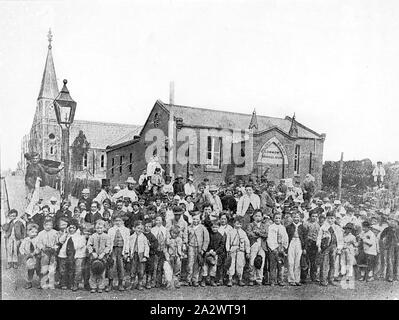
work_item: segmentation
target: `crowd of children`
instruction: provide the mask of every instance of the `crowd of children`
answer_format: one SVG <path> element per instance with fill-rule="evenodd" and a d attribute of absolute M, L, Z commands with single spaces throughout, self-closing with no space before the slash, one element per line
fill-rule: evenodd
<path fill-rule="evenodd" d="M 300 286 L 306 283 L 316 282 L 323 286 L 339 284 L 351 288 L 355 280 L 372 281 L 380 277 L 392 282 L 398 279 L 399 241 L 398 212 L 374 211 L 362 205 L 357 207 L 335 200 L 315 198 L 311 176 L 303 184 L 281 181 L 279 185 L 265 181 L 233 181 L 220 186 L 210 185 L 206 179 L 195 187 L 191 175 L 184 184 L 182 176 L 177 176 L 174 182 L 168 176 L 164 180 L 159 170 L 149 177 L 143 172 L 138 185 L 130 176 L 125 189 L 112 191 L 108 179 L 103 180 L 102 189 L 95 198 L 90 197 L 90 191 L 86 188 L 73 211 L 66 199 L 56 206 L 57 199 L 52 198 L 49 205 L 43 204 L 41 198 L 32 216 L 18 217 L 17 210 L 9 210 L 6 223 L 2 227 L 6 248 L 7 268 L 17 268 L 21 257 L 26 271 L 26 289 L 31 288 L 36 273 L 40 281 L 39 288 L 77 291 L 81 288 L 95 292 L 133 289 L 178 288 L 182 285 L 207 286 L 285 285 Z"/>

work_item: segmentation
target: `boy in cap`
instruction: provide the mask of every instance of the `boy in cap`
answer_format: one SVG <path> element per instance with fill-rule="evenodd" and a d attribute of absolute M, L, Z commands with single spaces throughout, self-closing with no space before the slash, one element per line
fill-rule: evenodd
<path fill-rule="evenodd" d="M 349 283 L 351 288 L 353 288 L 353 280 L 354 282 L 353 273 L 353 267 L 356 262 L 355 257 L 356 250 L 358 245 L 355 236 L 353 235 L 353 231 L 354 227 L 353 223 L 349 222 L 344 227 L 343 244 L 343 248 L 341 254 L 341 273 L 343 277 L 341 280 L 341 286 L 345 287 Z"/>
<path fill-rule="evenodd" d="M 8 213 L 6 223 L 1 227 L 4 233 L 6 253 L 7 269 L 12 267 L 16 269 L 18 268 L 18 248 L 22 239 L 24 239 L 25 235 L 25 225 L 23 221 L 18 218 L 18 211 L 15 209 L 11 209 Z"/>
<path fill-rule="evenodd" d="M 173 271 L 174 285 L 176 288 L 180 288 L 180 284 L 179 280 L 181 269 L 181 259 L 183 255 L 183 244 L 182 240 L 180 236 L 180 231 L 178 226 L 174 226 L 169 229 L 169 234 L 166 241 L 166 246 L 164 252 L 166 261 L 168 261 Z"/>
<path fill-rule="evenodd" d="M 53 196 L 50 199 L 50 203 L 48 204 L 49 208 L 49 212 L 55 215 L 59 208 L 59 205 L 57 203 L 57 198 Z"/>
<path fill-rule="evenodd" d="M 203 266 L 203 261 L 204 255 L 209 245 L 209 233 L 205 226 L 200 223 L 200 213 L 196 214 L 193 214 L 193 221 L 192 225 L 188 227 L 188 236 L 187 240 L 188 252 L 188 272 L 187 279 L 189 283 L 191 282 L 194 287 L 197 287 L 200 273 Z"/>
<path fill-rule="evenodd" d="M 201 286 L 205 286 L 206 282 L 212 286 L 217 286 L 216 281 L 216 273 L 218 264 L 218 260 L 222 255 L 224 251 L 224 240 L 223 236 L 219 232 L 219 222 L 215 221 L 212 224 L 211 231 L 209 235 L 210 240 L 209 241 L 209 245 L 206 251 L 202 277 Z"/>
<path fill-rule="evenodd" d="M 174 190 L 172 180 L 170 176 L 166 176 L 165 178 L 165 182 L 161 189 L 161 192 L 164 194 L 173 193 L 174 195 Z"/>
<path fill-rule="evenodd" d="M 185 186 L 183 182 L 183 176 L 179 174 L 176 177 L 174 184 L 173 182 L 173 187 L 174 193 L 175 195 L 180 193 L 184 193 L 185 192 L 184 188 Z"/>
<path fill-rule="evenodd" d="M 320 228 L 318 235 L 316 245 L 317 243 L 318 251 L 321 255 L 320 276 L 320 285 L 324 286 L 331 285 L 335 285 L 333 281 L 335 268 L 335 261 L 337 253 L 339 254 L 342 249 L 343 243 L 343 237 L 342 230 L 339 226 L 335 224 L 335 217 L 333 212 L 328 212 L 326 220 Z"/>
<path fill-rule="evenodd" d="M 285 251 L 288 247 L 288 236 L 285 228 L 282 224 L 282 217 L 281 213 L 277 212 L 273 218 L 273 224 L 269 226 L 268 232 L 267 243 L 270 250 L 270 285 L 273 286 L 275 285 L 277 280 L 278 285 L 284 286 L 283 278 L 284 270 L 284 259 L 286 255 Z"/>
<path fill-rule="evenodd" d="M 143 281 L 145 269 L 145 265 L 148 260 L 150 248 L 146 236 L 143 234 L 144 228 L 142 221 L 136 221 L 134 227 L 134 233 L 130 237 L 128 249 L 125 253 L 131 260 L 131 281 L 132 285 L 131 289 L 137 288 L 139 290 L 144 290 Z M 134 285 L 137 276 L 137 286 Z"/>
<path fill-rule="evenodd" d="M 385 279 L 389 282 L 393 282 L 394 280 L 398 280 L 399 274 L 398 275 L 399 269 L 399 232 L 398 225 L 399 219 L 396 215 L 391 215 L 388 220 L 388 226 L 381 232 L 380 239 L 381 246 L 380 250 L 384 253 L 382 255 L 385 259 L 385 263 L 382 265 L 386 265 L 386 275 Z"/>
<path fill-rule="evenodd" d="M 161 215 L 157 215 L 155 219 L 155 226 L 151 228 L 151 232 L 157 240 L 158 248 L 157 246 L 156 253 L 154 259 L 154 268 L 153 279 L 155 279 L 155 287 L 160 287 L 162 283 L 163 266 L 165 259 L 165 250 L 168 230 L 163 225 L 163 220 Z"/>
<path fill-rule="evenodd" d="M 72 291 L 77 291 L 80 283 L 82 280 L 82 271 L 84 259 L 86 255 L 86 238 L 78 232 L 79 224 L 77 220 L 73 219 L 69 221 L 67 232 L 60 236 L 59 241 L 62 245 L 58 254 L 60 265 L 61 285 L 61 289 L 65 290 L 70 286 Z"/>
<path fill-rule="evenodd" d="M 231 232 L 227 233 L 226 244 L 226 251 L 229 258 L 231 258 L 231 263 L 228 272 L 228 281 L 227 286 L 231 287 L 233 283 L 233 276 L 237 274 L 238 282 L 239 286 L 245 286 L 244 280 L 242 280 L 244 268 L 246 262 L 246 258 L 249 259 L 250 257 L 250 243 L 246 233 L 242 228 L 243 222 L 243 217 L 237 215 L 234 220 L 234 228 Z"/>
<path fill-rule="evenodd" d="M 144 234 L 146 237 L 148 241 L 149 247 L 149 255 L 145 270 L 146 280 L 146 289 L 150 289 L 155 286 L 155 279 L 154 275 L 155 265 L 155 258 L 158 251 L 158 241 L 157 239 L 151 231 L 153 225 L 153 221 L 149 218 L 147 218 L 144 222 Z"/>
<path fill-rule="evenodd" d="M 261 209 L 256 209 L 253 215 L 253 219 L 254 221 L 249 224 L 247 228 L 247 234 L 250 244 L 250 258 L 249 262 L 250 266 L 250 285 L 261 285 L 263 278 L 263 272 L 265 261 L 265 250 L 267 250 L 267 245 L 266 241 L 267 235 L 267 230 L 268 226 L 263 223 L 262 220 L 263 219 Z M 258 255 L 262 257 L 262 264 L 260 268 L 255 268 L 254 263 L 255 259 Z"/>
<path fill-rule="evenodd" d="M 32 288 L 32 283 L 35 271 L 38 276 L 40 276 L 40 257 L 38 256 L 40 252 L 37 247 L 37 243 L 38 225 L 32 223 L 27 225 L 27 237 L 22 240 L 19 249 L 20 253 L 24 258 L 27 271 L 27 281 L 24 287 L 26 289 Z"/>
<path fill-rule="evenodd" d="M 305 246 L 306 252 L 306 257 L 308 262 L 309 268 L 310 278 L 312 282 L 317 282 L 317 271 L 318 267 L 317 260 L 318 247 L 317 246 L 317 239 L 320 227 L 318 220 L 318 209 L 314 209 L 309 212 L 310 216 L 308 220 L 303 223 L 306 230 L 306 242 Z M 302 274 L 302 280 L 306 280 L 307 274 Z"/>
<path fill-rule="evenodd" d="M 372 281 L 374 280 L 373 273 L 376 258 L 377 254 L 377 240 L 375 235 L 371 229 L 371 225 L 369 221 L 364 221 L 362 224 L 362 233 L 360 234 L 360 238 L 362 242 L 367 266 L 364 274 L 361 280 Z"/>
<path fill-rule="evenodd" d="M 124 291 L 123 283 L 124 275 L 124 255 L 129 251 L 130 233 L 130 229 L 124 226 L 124 222 L 121 216 L 114 216 L 113 221 L 113 226 L 108 230 L 108 234 L 111 241 L 112 250 L 111 255 L 113 263 L 111 264 L 113 265 L 112 270 L 109 271 L 109 287 L 112 287 L 114 276 L 117 276 L 118 280 L 118 291 Z"/>
<path fill-rule="evenodd" d="M 40 251 L 41 257 L 40 265 L 41 263 L 41 283 L 40 288 L 45 289 L 55 289 L 55 273 L 57 262 L 56 257 L 56 253 L 58 249 L 59 237 L 59 233 L 53 229 L 53 219 L 46 219 L 43 225 L 44 229 L 38 233 L 37 240 L 37 247 Z"/>
<path fill-rule="evenodd" d="M 110 238 L 108 234 L 104 233 L 105 229 L 105 222 L 102 220 L 97 220 L 95 226 L 95 233 L 90 236 L 87 243 L 87 250 L 90 257 L 91 263 L 97 260 L 101 260 L 105 266 L 107 258 L 111 251 L 112 247 L 112 243 Z M 100 273 L 94 272 L 97 270 L 92 268 L 91 269 L 89 282 L 91 290 L 91 293 L 95 293 L 97 288 L 100 294 L 105 287 L 105 267 Z"/>
<path fill-rule="evenodd" d="M 301 284 L 300 280 L 301 272 L 301 258 L 302 254 L 306 255 L 306 248 L 305 244 L 306 240 L 306 230 L 300 220 L 299 212 L 293 212 L 293 219 L 292 223 L 287 226 L 286 229 L 288 237 L 288 281 L 291 286 L 300 286 Z"/>
<path fill-rule="evenodd" d="M 193 179 L 192 177 L 188 177 L 187 179 L 187 183 L 184 186 L 184 191 L 185 195 L 194 195 L 196 191 L 195 187 L 193 183 Z"/>
<path fill-rule="evenodd" d="M 91 196 L 90 198 L 90 189 L 88 188 L 84 188 L 81 193 L 81 196 L 78 201 L 80 204 L 80 202 L 84 202 L 86 205 L 86 207 L 87 209 L 91 207 L 91 204 L 93 200 Z"/>

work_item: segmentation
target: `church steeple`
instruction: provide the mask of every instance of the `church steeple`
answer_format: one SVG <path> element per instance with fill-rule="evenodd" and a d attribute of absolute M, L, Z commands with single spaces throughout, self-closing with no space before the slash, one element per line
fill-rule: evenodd
<path fill-rule="evenodd" d="M 293 137 L 298 137 L 298 130 L 295 118 L 295 112 L 294 114 L 291 121 L 291 126 L 289 131 L 289 135 Z"/>
<path fill-rule="evenodd" d="M 248 128 L 251 130 L 257 131 L 258 130 L 258 126 L 257 117 L 255 109 L 253 110 L 255 111 L 253 111 L 249 126 Z"/>
<path fill-rule="evenodd" d="M 52 54 L 52 46 L 51 44 L 53 35 L 52 37 L 51 29 L 50 28 L 47 36 L 49 44 L 48 47 L 48 51 L 44 70 L 40 89 L 38 97 L 38 100 L 43 99 L 55 99 L 59 92 L 54 65 Z"/>

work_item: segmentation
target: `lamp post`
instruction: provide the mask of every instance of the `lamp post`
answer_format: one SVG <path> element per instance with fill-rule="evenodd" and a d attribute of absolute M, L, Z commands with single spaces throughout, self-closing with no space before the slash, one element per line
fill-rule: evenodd
<path fill-rule="evenodd" d="M 60 125 L 62 132 L 62 153 L 61 160 L 65 163 L 64 176 L 64 191 L 63 198 L 68 200 L 70 191 L 69 174 L 70 157 L 69 156 L 69 131 L 70 127 L 73 122 L 77 103 L 73 100 L 66 85 L 68 80 L 64 79 L 63 82 L 64 84 L 62 89 L 54 101 L 54 108 L 58 124 Z"/>

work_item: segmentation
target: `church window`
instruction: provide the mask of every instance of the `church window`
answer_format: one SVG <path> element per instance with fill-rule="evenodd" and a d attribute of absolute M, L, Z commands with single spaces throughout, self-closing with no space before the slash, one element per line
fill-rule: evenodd
<path fill-rule="evenodd" d="M 55 145 L 51 145 L 49 149 L 49 154 L 52 155 L 56 154 L 56 146 Z"/>
<path fill-rule="evenodd" d="M 87 168 L 88 161 L 88 157 L 87 154 L 88 153 L 84 154 L 83 159 L 83 167 L 86 168 Z"/>
<path fill-rule="evenodd" d="M 116 158 L 112 158 L 111 165 L 111 174 L 113 177 L 114 173 L 115 159 Z"/>
<path fill-rule="evenodd" d="M 123 155 L 120 156 L 119 167 L 119 173 L 122 173 L 123 157 Z"/>
<path fill-rule="evenodd" d="M 313 159 L 313 154 L 314 153 L 310 152 L 309 167 L 309 171 L 310 175 L 312 173 Z"/>
<path fill-rule="evenodd" d="M 294 164 L 294 174 L 299 174 L 299 168 L 300 152 L 300 146 L 298 145 L 295 146 Z"/>
<path fill-rule="evenodd" d="M 160 118 L 158 113 L 155 113 L 154 118 L 154 122 L 153 120 L 154 127 L 158 127 L 159 126 Z"/>
<path fill-rule="evenodd" d="M 100 162 L 101 169 L 102 168 L 104 168 L 105 162 L 105 155 L 101 155 Z"/>
<path fill-rule="evenodd" d="M 129 160 L 129 172 L 132 173 L 132 169 L 133 155 L 134 154 L 130 153 Z"/>
<path fill-rule="evenodd" d="M 206 164 L 207 169 L 221 169 L 221 160 L 222 142 L 222 138 L 220 137 L 208 137 L 207 150 L 207 166 Z"/>

